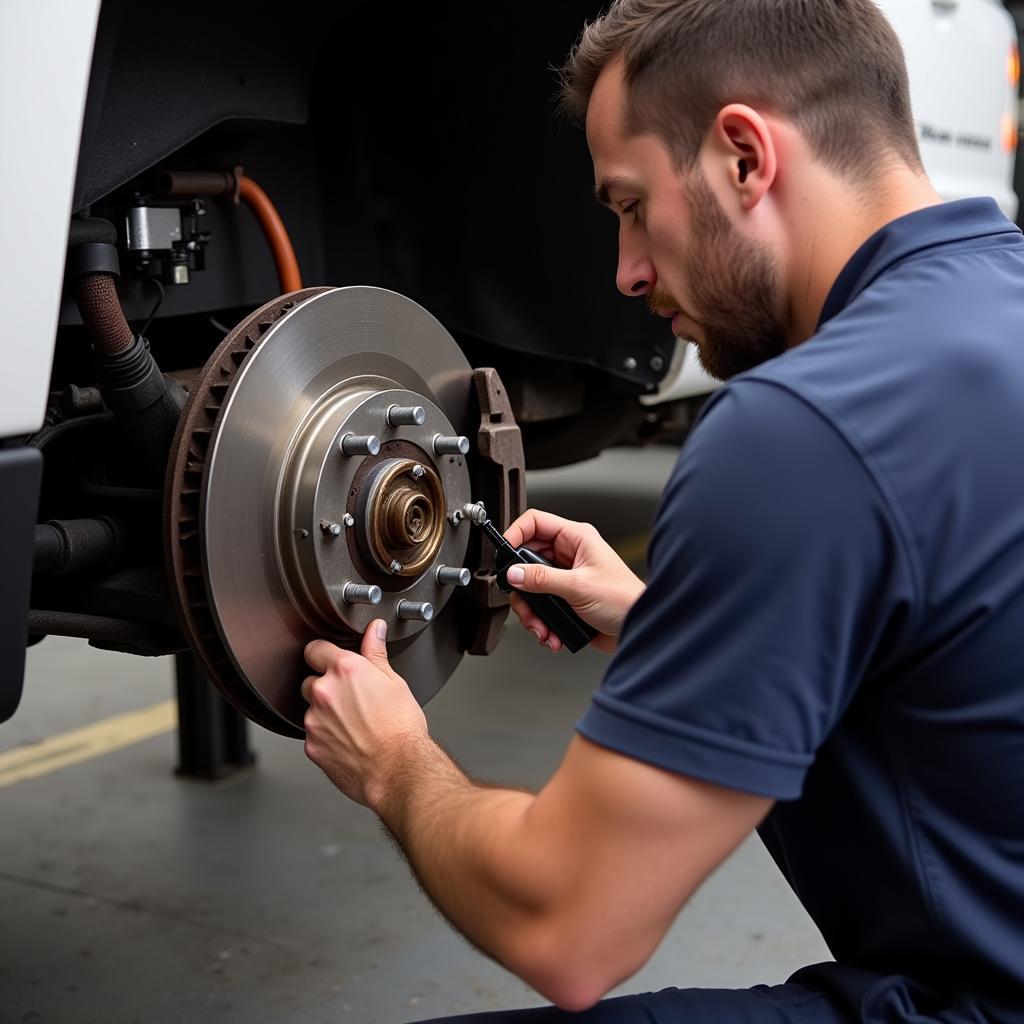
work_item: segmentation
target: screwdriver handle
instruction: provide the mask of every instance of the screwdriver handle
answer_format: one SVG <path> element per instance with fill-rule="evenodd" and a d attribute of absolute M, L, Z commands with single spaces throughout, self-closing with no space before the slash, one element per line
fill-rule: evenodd
<path fill-rule="evenodd" d="M 551 566 L 550 562 L 527 547 L 512 548 L 506 541 L 507 553 L 503 548 L 498 551 L 498 585 L 505 592 L 518 592 L 532 610 L 562 642 L 571 653 L 576 653 L 588 645 L 598 633 L 575 613 L 567 601 L 555 595 L 520 591 L 509 585 L 507 579 L 507 569 L 516 564 L 538 564 Z"/>

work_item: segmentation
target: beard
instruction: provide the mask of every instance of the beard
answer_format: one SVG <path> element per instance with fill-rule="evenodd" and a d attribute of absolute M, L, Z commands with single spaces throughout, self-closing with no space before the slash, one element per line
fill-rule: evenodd
<path fill-rule="evenodd" d="M 701 366 L 715 379 L 726 380 L 784 352 L 787 348 L 777 269 L 767 245 L 746 239 L 732 225 L 703 176 L 697 173 L 691 188 L 692 215 L 689 251 L 693 254 L 682 267 L 682 278 L 688 285 L 692 304 L 691 315 L 703 328 L 704 339 L 696 342 Z M 648 297 L 648 304 L 652 309 L 681 308 L 672 296 L 656 287 Z"/>

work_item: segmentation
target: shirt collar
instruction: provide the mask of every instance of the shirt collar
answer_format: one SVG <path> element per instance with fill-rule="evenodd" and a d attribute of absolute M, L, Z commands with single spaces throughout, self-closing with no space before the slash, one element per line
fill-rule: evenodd
<path fill-rule="evenodd" d="M 922 250 L 951 243 L 1001 234 L 1020 237 L 1021 231 L 1007 219 L 992 198 L 970 198 L 928 207 L 897 218 L 872 235 L 852 256 L 832 286 L 822 310 L 817 329 L 840 312 L 883 273 L 896 263 Z"/>

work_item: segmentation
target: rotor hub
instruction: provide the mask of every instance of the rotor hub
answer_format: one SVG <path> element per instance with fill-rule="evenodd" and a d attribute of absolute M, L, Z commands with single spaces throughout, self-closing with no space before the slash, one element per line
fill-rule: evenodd
<path fill-rule="evenodd" d="M 404 618 L 398 611 L 402 601 L 430 605 L 433 613 L 443 609 L 453 589 L 438 582 L 431 569 L 440 564 L 462 565 L 468 542 L 467 532 L 452 525 L 447 513 L 470 499 L 469 475 L 465 457 L 432 455 L 434 437 L 452 435 L 455 429 L 443 411 L 425 395 L 403 389 L 382 387 L 379 379 L 367 377 L 349 379 L 322 397 L 309 412 L 284 461 L 278 531 L 288 585 L 296 605 L 312 629 L 347 629 L 360 634 L 374 617 L 388 620 L 390 639 L 405 639 L 423 630 L 428 620 Z M 387 410 L 397 406 L 414 406 L 424 410 L 423 423 L 390 423 Z M 351 585 L 377 587 L 381 600 L 370 603 Z"/>
<path fill-rule="evenodd" d="M 366 502 L 365 527 L 368 548 L 379 566 L 402 577 L 413 577 L 421 574 L 436 558 L 444 540 L 446 517 L 445 489 L 440 474 L 431 465 L 408 458 L 386 459 L 379 467 Z"/>

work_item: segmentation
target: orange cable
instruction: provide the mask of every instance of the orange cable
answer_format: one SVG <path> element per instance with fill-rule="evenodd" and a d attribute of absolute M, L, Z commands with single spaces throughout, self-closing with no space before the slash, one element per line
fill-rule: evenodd
<path fill-rule="evenodd" d="M 302 289 L 301 276 L 297 259 L 284 223 L 266 192 L 253 179 L 241 174 L 238 179 L 238 195 L 250 208 L 257 219 L 270 247 L 279 277 L 282 293 L 288 293 Z"/>

